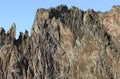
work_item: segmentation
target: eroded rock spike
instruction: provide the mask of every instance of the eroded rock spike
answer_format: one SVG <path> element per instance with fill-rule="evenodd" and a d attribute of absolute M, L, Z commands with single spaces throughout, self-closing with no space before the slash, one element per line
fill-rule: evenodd
<path fill-rule="evenodd" d="M 16 38 L 16 25 L 17 24 L 13 23 L 10 28 L 7 34 L 9 34 L 9 35 L 11 39 Z"/>

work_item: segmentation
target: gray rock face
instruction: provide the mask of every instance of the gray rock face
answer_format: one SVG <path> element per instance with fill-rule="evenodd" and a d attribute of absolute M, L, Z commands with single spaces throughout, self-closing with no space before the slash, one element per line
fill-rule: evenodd
<path fill-rule="evenodd" d="M 110 11 L 103 13 L 99 12 L 95 12 L 95 11 L 91 9 L 87 11 L 84 11 L 80 10 L 76 7 L 72 7 L 69 9 L 65 6 L 62 5 L 55 8 L 45 9 L 38 9 L 35 18 L 32 28 L 31 34 L 29 37 L 28 31 L 24 31 L 26 32 L 24 33 L 21 32 L 18 39 L 15 39 L 16 26 L 14 23 L 6 34 L 4 29 L 0 27 L 0 79 L 119 79 L 120 77 L 120 38 L 120 6 L 114 6 Z"/>

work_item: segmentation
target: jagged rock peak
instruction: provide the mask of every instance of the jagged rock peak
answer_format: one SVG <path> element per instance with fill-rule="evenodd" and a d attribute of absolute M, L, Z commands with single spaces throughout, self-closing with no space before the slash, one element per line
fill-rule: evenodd
<path fill-rule="evenodd" d="M 116 6 L 112 6 L 111 10 L 115 10 L 120 11 L 120 5 L 114 5 Z"/>
<path fill-rule="evenodd" d="M 15 38 L 16 36 L 16 25 L 17 24 L 13 23 L 10 28 L 8 32 L 8 33 L 11 38 Z"/>
<path fill-rule="evenodd" d="M 0 27 L 0 35 L 5 33 L 5 31 L 3 27 Z"/>
<path fill-rule="evenodd" d="M 86 11 L 81 10 L 76 7 L 72 7 L 68 10 L 67 6 L 61 5 L 55 8 L 43 9 L 38 9 L 35 18 L 32 28 L 32 33 L 29 38 L 27 30 L 25 33 L 20 32 L 19 38 L 13 40 L 14 37 L 15 39 L 15 30 L 16 26 L 17 25 L 13 24 L 8 32 L 4 34 L 4 30 L 1 27 L 0 33 L 3 33 L 0 37 L 0 79 L 89 79 L 119 79 L 120 77 L 120 38 L 120 14 L 119 12 L 120 6 L 116 6 L 111 9 L 110 11 L 101 13 L 102 12 L 97 12 L 91 9 L 90 9 Z"/>

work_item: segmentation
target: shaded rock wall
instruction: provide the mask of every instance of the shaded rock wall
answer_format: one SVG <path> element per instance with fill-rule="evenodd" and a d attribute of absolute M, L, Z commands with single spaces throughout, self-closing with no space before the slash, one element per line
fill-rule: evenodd
<path fill-rule="evenodd" d="M 24 31 L 26 32 L 24 33 L 21 32 L 18 39 L 15 39 L 15 31 L 16 25 L 13 23 L 9 31 L 6 34 L 4 29 L 0 27 L 0 79 L 119 79 L 120 77 L 120 70 L 119 72 L 120 66 L 120 6 L 113 6 L 111 10 L 107 12 L 101 13 L 103 12 L 95 12 L 94 10 L 90 9 L 88 11 L 84 11 L 80 10 L 76 7 L 72 7 L 69 9 L 65 6 L 62 5 L 55 8 L 43 9 L 38 9 L 35 18 L 32 28 L 31 34 L 32 35 L 28 36 L 28 31 Z"/>

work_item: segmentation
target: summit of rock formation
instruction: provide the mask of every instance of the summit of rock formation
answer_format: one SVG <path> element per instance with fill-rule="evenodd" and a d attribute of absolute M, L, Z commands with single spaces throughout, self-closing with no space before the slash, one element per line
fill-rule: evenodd
<path fill-rule="evenodd" d="M 0 28 L 0 79 L 120 79 L 120 24 L 120 6 L 113 6 L 109 11 L 105 12 L 97 12 L 92 9 L 90 9 L 86 11 L 81 10 L 76 7 L 72 6 L 69 10 L 67 6 L 61 5 L 59 7 L 46 9 L 42 8 L 37 10 L 32 28 L 30 36 L 29 35 L 27 29 L 24 34 L 21 31 L 18 39 L 15 38 L 16 34 L 16 27 L 15 23 L 12 24 L 10 30 L 6 33 L 3 27 Z"/>

